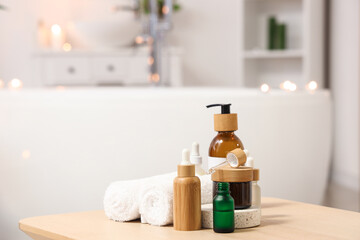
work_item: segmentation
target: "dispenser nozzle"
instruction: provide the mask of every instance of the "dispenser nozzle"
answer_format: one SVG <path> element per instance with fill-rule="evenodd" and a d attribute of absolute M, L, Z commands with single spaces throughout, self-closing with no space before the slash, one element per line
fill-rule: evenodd
<path fill-rule="evenodd" d="M 213 104 L 205 106 L 208 108 L 220 106 L 221 108 L 221 114 L 230 114 L 230 108 L 231 104 Z"/>

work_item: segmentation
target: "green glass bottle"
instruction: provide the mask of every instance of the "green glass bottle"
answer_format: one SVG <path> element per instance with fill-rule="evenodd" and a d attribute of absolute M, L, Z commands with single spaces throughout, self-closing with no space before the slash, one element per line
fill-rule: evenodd
<path fill-rule="evenodd" d="M 220 233 L 230 233 L 234 231 L 234 199 L 230 196 L 229 189 L 229 183 L 219 182 L 218 184 L 217 193 L 213 200 L 213 228 L 215 232 Z"/>

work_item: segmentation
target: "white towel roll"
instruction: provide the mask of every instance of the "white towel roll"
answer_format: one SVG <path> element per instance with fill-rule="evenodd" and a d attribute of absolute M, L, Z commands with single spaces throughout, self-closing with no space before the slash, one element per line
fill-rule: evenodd
<path fill-rule="evenodd" d="M 137 196 L 135 189 L 140 185 L 139 181 L 135 180 L 130 181 L 120 181 L 112 183 L 107 189 L 105 193 L 104 202 L 104 208 L 106 216 L 109 218 L 116 221 L 130 221 L 136 219 L 140 217 L 139 210 L 139 206 Z"/>
<path fill-rule="evenodd" d="M 173 183 L 171 180 L 171 183 L 165 182 L 149 188 L 143 196 L 140 203 L 139 210 L 141 217 L 141 223 L 148 223 L 152 225 L 161 226 L 167 225 L 173 223 Z M 213 198 L 212 197 L 212 183 L 210 175 L 199 176 L 201 183 L 201 198 L 202 204 L 211 203 Z"/>
<path fill-rule="evenodd" d="M 173 222 L 173 193 L 172 184 L 164 184 L 160 185 L 154 186 L 145 193 L 140 203 L 139 210 L 141 217 L 141 223 L 148 223 L 152 225 L 158 226 L 162 226 L 170 224 Z"/>
<path fill-rule="evenodd" d="M 141 217 L 141 222 L 159 226 L 167 225 L 172 223 L 173 197 L 173 181 L 176 176 L 175 172 L 171 173 L 152 177 L 128 181 L 118 181 L 113 183 L 107 188 L 104 199 L 104 208 L 106 216 L 115 221 L 129 221 L 137 219 Z M 210 175 L 199 176 L 201 183 L 201 192 L 202 204 L 211 203 L 212 201 L 212 183 Z"/>
<path fill-rule="evenodd" d="M 114 182 L 110 184 L 105 193 L 104 202 L 104 208 L 106 216 L 111 219 L 117 221 L 131 221 L 140 218 L 139 208 L 139 204 L 142 197 L 148 190 L 155 186 L 164 182 L 172 184 L 174 177 L 175 179 L 176 174 L 174 171 L 173 173 L 165 174 L 152 177 L 134 180 L 120 181 Z"/>

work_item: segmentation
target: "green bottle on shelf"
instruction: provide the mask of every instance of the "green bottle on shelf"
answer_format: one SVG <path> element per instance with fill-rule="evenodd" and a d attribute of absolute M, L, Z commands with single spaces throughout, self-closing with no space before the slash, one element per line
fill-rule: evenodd
<path fill-rule="evenodd" d="M 229 192 L 229 183 L 219 182 L 216 195 L 213 200 L 213 230 L 218 233 L 230 233 L 234 231 L 234 200 L 231 196 Z"/>

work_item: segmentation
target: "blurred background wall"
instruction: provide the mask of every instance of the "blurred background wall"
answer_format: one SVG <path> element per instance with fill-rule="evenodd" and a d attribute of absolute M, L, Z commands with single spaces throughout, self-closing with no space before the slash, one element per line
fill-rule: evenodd
<path fill-rule="evenodd" d="M 330 0 L 330 32 L 328 40 L 330 44 L 330 66 L 329 64 L 330 86 L 333 94 L 334 104 L 334 127 L 333 158 L 333 163 L 331 179 L 334 184 L 329 186 L 341 191 L 333 194 L 333 201 L 346 208 L 354 210 L 359 209 L 359 158 L 359 148 L 360 144 L 359 133 L 360 120 L 359 116 L 360 104 L 359 92 L 360 92 L 359 70 L 360 64 L 359 58 L 360 50 L 360 40 L 359 35 L 360 31 L 359 12 L 360 6 L 358 0 L 349 0 L 345 1 L 337 0 Z M 343 200 L 348 199 L 342 204 L 339 203 L 339 198 Z M 348 196 L 343 199 L 342 196 Z"/>
<path fill-rule="evenodd" d="M 181 46 L 184 50 L 183 61 L 183 74 L 184 84 L 189 86 L 196 85 L 202 85 L 233 86 L 238 80 L 239 53 L 236 49 L 238 45 L 239 24 L 239 0 L 228 0 L 224 2 L 201 0 L 194 1 L 190 0 L 181 0 L 182 11 L 174 15 L 174 30 L 169 37 L 169 43 L 177 46 Z M 5 0 L 1 2 L 8 7 L 8 11 L 0 13 L 0 20 L 2 28 L 0 32 L 1 39 L 0 50 L 0 69 L 1 77 L 5 79 L 19 78 L 23 81 L 25 86 L 41 86 L 40 80 L 34 70 L 36 66 L 34 59 L 37 49 L 36 37 L 37 23 L 39 19 L 52 24 L 56 23 L 64 26 L 70 21 L 103 18 L 110 14 L 120 14 L 122 13 L 112 13 L 109 9 L 118 4 L 129 4 L 130 0 L 30 0 Z"/>

